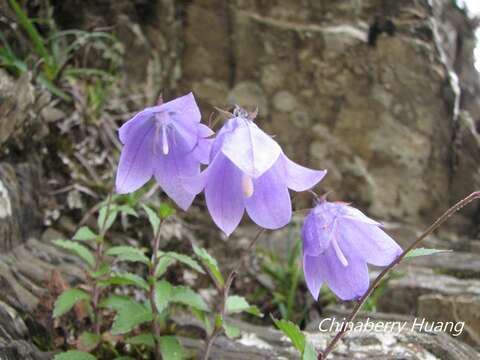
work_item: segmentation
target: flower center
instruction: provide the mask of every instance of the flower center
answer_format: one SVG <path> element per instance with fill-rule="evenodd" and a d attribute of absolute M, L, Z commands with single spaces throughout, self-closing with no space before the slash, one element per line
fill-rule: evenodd
<path fill-rule="evenodd" d="M 241 183 L 242 191 L 245 198 L 248 198 L 252 196 L 254 192 L 254 188 L 253 181 L 251 177 L 245 174 L 242 175 Z"/>
<path fill-rule="evenodd" d="M 348 266 L 348 262 L 345 256 L 339 246 L 336 238 L 334 236 L 332 239 L 332 244 L 337 257 L 341 263 L 344 267 Z"/>

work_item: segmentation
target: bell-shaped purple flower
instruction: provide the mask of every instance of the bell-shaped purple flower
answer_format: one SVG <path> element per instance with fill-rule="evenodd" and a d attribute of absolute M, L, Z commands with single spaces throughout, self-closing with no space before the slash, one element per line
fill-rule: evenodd
<path fill-rule="evenodd" d="M 127 193 L 135 191 L 146 183 L 153 175 L 164 192 L 180 207 L 185 210 L 191 205 L 195 195 L 185 190 L 183 180 L 187 177 L 198 175 L 200 171 L 200 163 L 208 164 L 210 148 L 213 141 L 206 138 L 214 133 L 206 126 L 200 123 L 201 115 L 192 93 L 186 95 L 160 105 L 146 108 L 137 114 L 119 129 L 120 140 L 124 145 L 121 155 L 116 178 L 116 192 L 121 193 Z"/>
<path fill-rule="evenodd" d="M 367 291 L 369 286 L 368 263 L 378 266 L 389 266 L 403 251 L 396 242 L 381 229 L 381 224 L 367 217 L 360 211 L 345 203 L 321 201 L 309 214 L 305 219 L 302 232 L 303 242 L 303 263 L 305 279 L 309 290 L 315 299 L 317 299 L 323 282 L 342 300 L 350 300 L 359 298 Z"/>
<path fill-rule="evenodd" d="M 292 208 L 288 188 L 297 191 L 303 191 L 311 188 L 321 180 L 326 174 L 325 170 L 312 170 L 298 165 L 287 158 L 278 144 L 258 127 L 244 110 L 237 107 L 234 112 L 234 117 L 227 121 L 218 134 L 212 146 L 210 157 L 210 165 L 198 176 L 191 180 L 189 189 L 194 193 L 199 193 L 204 189 L 208 209 L 215 223 L 228 235 L 232 233 L 240 222 L 245 210 L 253 221 L 262 227 L 269 229 L 275 229 L 285 226 L 291 220 Z"/>

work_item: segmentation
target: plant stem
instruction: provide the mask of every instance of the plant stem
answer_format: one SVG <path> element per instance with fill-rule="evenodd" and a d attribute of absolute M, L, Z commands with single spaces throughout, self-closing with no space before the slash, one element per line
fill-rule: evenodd
<path fill-rule="evenodd" d="M 100 268 L 101 263 L 103 258 L 103 251 L 104 239 L 106 232 L 106 224 L 110 213 L 112 200 L 112 192 L 110 192 L 107 199 L 107 206 L 104 220 L 99 231 L 99 239 L 95 243 L 95 264 L 94 271 L 97 272 Z M 93 325 L 95 334 L 100 335 L 101 315 L 100 310 L 98 306 L 101 294 L 100 288 L 98 287 L 96 279 L 93 279 L 92 296 L 92 308 L 94 316 L 94 321 Z"/>
<path fill-rule="evenodd" d="M 161 334 L 159 322 L 159 312 L 156 304 L 155 297 L 155 271 L 158 264 L 158 252 L 161 236 L 161 230 L 163 222 L 162 219 L 154 236 L 153 247 L 151 262 L 149 268 L 149 299 L 152 310 L 153 315 L 153 319 L 151 323 L 152 329 L 153 334 L 154 332 L 154 340 L 155 344 L 154 351 L 154 360 L 161 360 L 160 338 Z"/>
<path fill-rule="evenodd" d="M 221 289 L 221 297 L 220 310 L 218 314 L 223 321 L 226 311 L 226 304 L 232 284 L 236 275 L 240 269 L 245 259 L 250 253 L 260 236 L 267 230 L 261 227 L 257 232 L 255 236 L 250 243 L 246 250 L 240 258 L 232 270 L 229 274 L 225 283 Z M 211 349 L 215 339 L 219 335 L 223 332 L 223 327 L 216 323 L 215 327 L 211 333 L 206 340 L 206 344 L 204 353 L 203 360 L 208 360 L 210 355 Z M 209 271 L 208 273 L 216 287 L 218 283 L 213 275 Z"/>
<path fill-rule="evenodd" d="M 445 212 L 413 242 L 402 252 L 402 254 L 380 273 L 370 286 L 365 294 L 360 298 L 347 318 L 345 322 L 346 323 L 352 322 L 368 298 L 374 291 L 385 276 L 391 272 L 405 257 L 413 249 L 423 240 L 430 235 L 447 220 L 454 214 L 473 201 L 480 198 L 480 190 L 472 193 L 452 206 Z M 319 353 L 317 359 L 322 360 L 326 359 L 329 353 L 333 350 L 336 345 L 345 335 L 348 331 L 348 326 L 343 326 L 341 330 L 334 337 L 323 352 Z"/>

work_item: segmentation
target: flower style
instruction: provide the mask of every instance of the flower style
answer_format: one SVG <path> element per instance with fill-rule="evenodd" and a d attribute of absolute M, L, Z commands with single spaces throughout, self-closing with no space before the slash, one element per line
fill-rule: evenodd
<path fill-rule="evenodd" d="M 367 217 L 360 211 L 344 203 L 326 201 L 322 200 L 309 214 L 305 219 L 302 232 L 303 242 L 303 264 L 306 283 L 313 297 L 317 300 L 323 282 L 326 282 L 330 289 L 342 300 L 351 300 L 361 297 L 367 291 L 369 286 L 368 263 L 378 266 L 389 266 L 403 251 L 396 242 L 381 229 L 381 224 Z"/>
<path fill-rule="evenodd" d="M 200 163 L 208 164 L 210 149 L 213 140 L 206 139 L 214 133 L 206 126 L 200 123 L 201 115 L 192 93 L 183 96 L 158 106 L 149 107 L 138 113 L 119 129 L 120 140 L 124 145 L 121 155 L 116 178 L 116 192 L 121 193 L 127 193 L 135 191 L 146 183 L 153 175 L 160 186 L 167 195 L 176 202 L 178 206 L 185 210 L 191 205 L 195 196 L 184 189 L 183 178 L 194 176 L 200 173 Z"/>
<path fill-rule="evenodd" d="M 312 170 L 299 165 L 288 159 L 283 153 L 279 145 L 253 122 L 252 116 L 238 106 L 234 111 L 233 118 L 227 121 L 218 134 L 212 146 L 210 157 L 210 165 L 201 174 L 190 181 L 189 190 L 196 194 L 204 189 L 208 209 L 214 221 L 220 229 L 229 235 L 233 232 L 240 222 L 245 209 L 252 220 L 262 227 L 269 229 L 276 229 L 284 226 L 291 220 L 292 208 L 288 188 L 297 191 L 303 191 L 309 189 L 319 182 L 326 174 L 325 170 Z"/>

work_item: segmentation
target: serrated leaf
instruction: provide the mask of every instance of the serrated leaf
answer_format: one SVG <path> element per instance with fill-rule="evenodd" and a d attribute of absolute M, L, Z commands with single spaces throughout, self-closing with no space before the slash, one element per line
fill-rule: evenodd
<path fill-rule="evenodd" d="M 86 291 L 79 289 L 68 289 L 61 294 L 57 299 L 54 304 L 53 317 L 56 318 L 68 312 L 77 302 L 82 301 L 86 301 L 90 299 L 90 295 Z"/>
<path fill-rule="evenodd" d="M 106 251 L 106 255 L 111 256 L 115 256 L 118 260 L 123 261 L 136 262 L 140 262 L 145 264 L 149 264 L 149 260 L 140 249 L 134 247 L 128 246 L 115 246 Z"/>
<path fill-rule="evenodd" d="M 116 335 L 128 333 L 130 331 L 135 327 L 143 323 L 148 322 L 153 320 L 153 314 L 151 310 L 146 306 L 135 301 L 131 300 L 122 305 L 117 311 L 111 330 L 112 335 Z"/>
<path fill-rule="evenodd" d="M 235 326 L 231 325 L 228 324 L 224 322 L 223 325 L 224 331 L 225 329 L 225 334 L 231 339 L 233 339 L 239 337 L 241 332 L 239 328 Z"/>
<path fill-rule="evenodd" d="M 133 285 L 141 288 L 145 290 L 149 289 L 148 283 L 141 277 L 135 274 L 131 273 L 118 273 L 113 275 L 109 278 L 101 281 L 98 283 L 102 286 L 117 285 Z"/>
<path fill-rule="evenodd" d="M 78 337 L 77 347 L 79 350 L 89 352 L 93 350 L 97 347 L 101 340 L 101 335 L 86 331 L 81 334 L 79 338 Z"/>
<path fill-rule="evenodd" d="M 89 227 L 85 226 L 84 226 L 80 228 L 79 228 L 73 237 L 72 240 L 81 241 L 87 241 L 94 240 L 99 236 L 93 232 Z"/>
<path fill-rule="evenodd" d="M 55 355 L 54 360 L 96 360 L 98 359 L 94 356 L 88 353 L 80 351 L 75 350 L 71 350 L 66 352 Z"/>
<path fill-rule="evenodd" d="M 150 348 L 154 348 L 155 344 L 154 337 L 152 334 L 144 333 L 146 334 L 141 334 L 127 339 L 126 342 L 133 345 L 142 345 L 146 346 Z"/>
<path fill-rule="evenodd" d="M 404 258 L 404 259 L 417 257 L 421 256 L 425 256 L 437 254 L 444 253 L 452 252 L 452 250 L 438 249 L 418 248 L 417 248 L 408 252 Z"/>
<path fill-rule="evenodd" d="M 55 245 L 60 247 L 73 253 L 79 257 L 86 262 L 92 269 L 95 265 L 95 257 L 88 248 L 76 242 L 65 240 L 58 239 L 52 241 Z"/>
<path fill-rule="evenodd" d="M 155 301 L 158 311 L 158 312 L 162 312 L 165 308 L 167 308 L 171 300 L 173 292 L 173 286 L 168 282 L 164 280 L 162 280 L 155 283 Z"/>
<path fill-rule="evenodd" d="M 198 247 L 194 245 L 193 244 L 193 248 L 194 252 L 202 261 L 208 268 L 218 282 L 221 286 L 224 286 L 225 282 L 219 268 L 218 263 L 215 258 L 214 258 L 203 248 Z"/>
<path fill-rule="evenodd" d="M 160 346 L 162 358 L 164 360 L 181 360 L 186 358 L 187 354 L 175 336 L 160 336 Z"/>
<path fill-rule="evenodd" d="M 118 214 L 118 209 L 114 204 L 110 204 L 110 207 L 106 204 L 100 208 L 98 217 L 97 222 L 98 229 L 104 230 L 103 231 L 103 232 L 107 231 L 113 224 L 115 221 Z"/>
<path fill-rule="evenodd" d="M 246 312 L 251 314 L 257 316 L 261 317 L 263 315 L 256 306 L 253 306 L 248 303 L 245 298 L 236 295 L 232 295 L 227 298 L 226 305 L 226 312 L 231 314 L 236 313 Z"/>
<path fill-rule="evenodd" d="M 291 341 L 293 345 L 299 352 L 303 354 L 305 349 L 305 341 L 306 343 L 305 335 L 301 331 L 296 324 L 286 320 L 278 320 L 272 317 L 272 319 L 279 330 L 281 330 Z"/>
<path fill-rule="evenodd" d="M 184 264 L 196 271 L 203 274 L 205 273 L 204 271 L 197 261 L 188 256 L 187 255 L 174 252 L 168 252 L 162 254 L 162 258 L 164 256 L 172 258 L 183 264 Z"/>
<path fill-rule="evenodd" d="M 183 286 L 175 286 L 173 290 L 171 298 L 171 302 L 182 304 L 203 311 L 209 311 L 208 307 L 200 295 L 195 292 L 190 288 Z"/>
<path fill-rule="evenodd" d="M 158 231 L 160 226 L 161 221 L 159 217 L 155 211 L 148 206 L 143 204 L 142 205 L 142 206 L 146 213 L 151 226 L 154 234 L 157 234 Z"/>
<path fill-rule="evenodd" d="M 176 260 L 170 257 L 162 256 L 158 261 L 157 266 L 155 270 L 155 278 L 159 278 L 164 275 L 170 265 L 172 265 Z"/>

